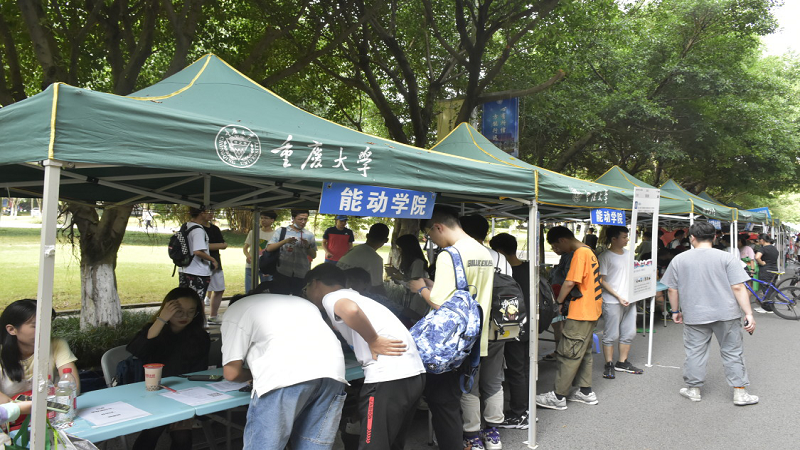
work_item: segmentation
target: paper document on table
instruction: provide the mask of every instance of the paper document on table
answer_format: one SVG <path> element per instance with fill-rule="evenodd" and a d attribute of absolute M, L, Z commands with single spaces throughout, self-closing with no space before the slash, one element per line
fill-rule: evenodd
<path fill-rule="evenodd" d="M 234 398 L 228 394 L 202 387 L 194 387 L 192 388 L 182 389 L 175 393 L 169 392 L 161 393 L 160 395 L 180 402 L 190 406 L 197 406 L 222 400 Z"/>
<path fill-rule="evenodd" d="M 90 422 L 96 426 L 104 426 L 151 415 L 152 414 L 124 402 L 115 402 L 90 408 L 82 409 L 77 412 L 78 416 Z"/>
<path fill-rule="evenodd" d="M 225 380 L 225 381 L 216 382 L 208 383 L 207 385 L 216 390 L 220 392 L 225 392 L 236 391 L 248 385 L 250 382 L 233 382 Z"/>

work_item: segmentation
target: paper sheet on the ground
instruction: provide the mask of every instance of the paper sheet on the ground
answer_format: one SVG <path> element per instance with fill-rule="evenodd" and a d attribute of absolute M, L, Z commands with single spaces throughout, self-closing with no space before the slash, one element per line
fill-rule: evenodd
<path fill-rule="evenodd" d="M 91 408 L 82 409 L 77 412 L 78 416 L 90 422 L 96 426 L 104 426 L 151 415 L 150 413 L 135 407 L 125 402 L 116 402 L 98 406 Z"/>
<path fill-rule="evenodd" d="M 218 401 L 232 398 L 230 395 L 203 387 L 191 387 L 193 388 L 182 389 L 175 393 L 169 392 L 161 393 L 160 395 L 180 402 L 190 406 L 197 406 Z"/>

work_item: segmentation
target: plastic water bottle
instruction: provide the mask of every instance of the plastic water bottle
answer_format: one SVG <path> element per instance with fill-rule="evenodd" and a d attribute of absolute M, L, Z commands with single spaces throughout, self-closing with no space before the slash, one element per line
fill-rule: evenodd
<path fill-rule="evenodd" d="M 56 388 L 55 395 L 55 401 L 60 404 L 67 405 L 69 409 L 67 412 L 57 412 L 54 426 L 57 428 L 66 428 L 72 425 L 76 411 L 76 405 L 77 383 L 73 374 L 71 368 L 65 368 Z"/>

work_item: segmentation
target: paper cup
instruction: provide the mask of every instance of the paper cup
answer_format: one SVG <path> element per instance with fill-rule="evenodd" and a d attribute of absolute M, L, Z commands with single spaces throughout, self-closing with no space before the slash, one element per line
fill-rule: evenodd
<path fill-rule="evenodd" d="M 145 382 L 145 386 L 147 391 L 156 391 L 160 389 L 159 386 L 161 382 L 163 364 L 157 363 L 151 364 L 144 364 Z"/>

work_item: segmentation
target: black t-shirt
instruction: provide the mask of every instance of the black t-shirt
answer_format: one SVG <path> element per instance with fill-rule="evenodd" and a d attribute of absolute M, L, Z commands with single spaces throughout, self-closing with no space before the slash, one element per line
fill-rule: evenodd
<path fill-rule="evenodd" d="M 527 310 L 530 315 L 530 267 L 528 261 L 523 261 L 519 266 L 512 266 L 512 277 L 520 286 L 524 294 L 524 299 Z"/>
<path fill-rule="evenodd" d="M 220 228 L 213 224 L 208 227 L 204 227 L 209 239 L 208 244 L 220 243 L 224 243 L 225 241 L 222 234 Z M 222 269 L 221 258 L 219 250 L 210 250 L 209 254 L 217 261 L 220 270 Z"/>
<path fill-rule="evenodd" d="M 591 234 L 586 234 L 584 238 L 583 242 L 594 250 L 596 250 L 598 239 L 597 235 Z"/>
<path fill-rule="evenodd" d="M 774 274 L 765 271 L 777 271 L 778 267 L 777 262 L 779 257 L 779 253 L 777 249 L 774 245 L 765 245 L 759 250 L 762 254 L 761 259 L 766 264 L 761 267 L 760 273 L 763 274 L 761 279 L 766 280 L 768 276 L 773 276 Z"/>

